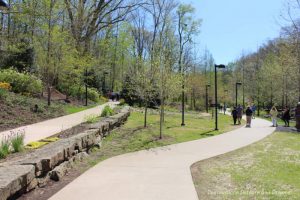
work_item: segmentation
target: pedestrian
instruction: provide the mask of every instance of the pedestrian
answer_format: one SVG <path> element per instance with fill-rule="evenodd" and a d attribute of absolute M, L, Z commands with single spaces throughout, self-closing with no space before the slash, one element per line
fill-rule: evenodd
<path fill-rule="evenodd" d="M 250 128 L 251 127 L 251 123 L 253 111 L 252 111 L 250 106 L 248 106 L 246 110 L 246 120 L 247 122 L 246 127 Z"/>
<path fill-rule="evenodd" d="M 285 126 L 283 127 L 289 127 L 289 122 L 291 117 L 290 114 L 290 109 L 287 107 L 286 107 L 283 112 L 282 116 L 283 122 L 284 120 Z"/>
<path fill-rule="evenodd" d="M 270 113 L 273 125 L 271 126 L 273 127 L 277 127 L 278 126 L 277 123 L 277 118 L 278 112 L 275 106 L 273 106 L 270 111 Z"/>
<path fill-rule="evenodd" d="M 234 107 L 231 113 L 232 117 L 233 117 L 234 125 L 236 125 L 237 119 L 237 111 L 236 107 Z"/>
<path fill-rule="evenodd" d="M 227 106 L 224 102 L 224 116 L 226 114 L 227 108 Z"/>
<path fill-rule="evenodd" d="M 243 112 L 243 107 L 240 105 L 238 105 L 237 112 L 237 117 L 239 126 L 241 123 Z"/>
<path fill-rule="evenodd" d="M 252 117 L 253 115 L 253 119 L 255 119 L 256 107 L 254 103 L 251 108 L 253 113 Z"/>

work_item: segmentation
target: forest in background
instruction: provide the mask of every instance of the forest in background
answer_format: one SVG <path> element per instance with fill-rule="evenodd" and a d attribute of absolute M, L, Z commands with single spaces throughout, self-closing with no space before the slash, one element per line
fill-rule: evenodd
<path fill-rule="evenodd" d="M 101 0 L 97 1 L 77 0 L 33 0 L 29 1 L 17 0 L 9 0 L 10 11 L 0 13 L 0 67 L 1 71 L 0 82 L 13 82 L 8 77 L 19 77 L 16 72 L 28 75 L 27 80 L 39 79 L 33 91 L 14 88 L 21 93 L 32 93 L 36 94 L 54 88 L 68 96 L 84 100 L 85 85 L 89 86 L 89 98 L 94 99 L 110 91 L 122 91 L 126 100 L 130 103 L 135 102 L 145 107 L 153 106 L 161 106 L 162 111 L 167 104 L 179 105 L 183 103 L 189 109 L 205 110 L 206 85 L 210 85 L 209 90 L 209 102 L 214 104 L 214 60 L 209 50 L 200 51 L 195 38 L 199 36 L 201 29 L 201 19 L 195 19 L 196 8 L 188 4 L 183 4 L 174 0 Z M 256 52 L 244 54 L 218 73 L 218 88 L 220 101 L 229 105 L 235 105 L 235 92 L 236 82 L 240 82 L 238 102 L 242 104 L 255 103 L 262 107 L 266 107 L 275 104 L 279 106 L 294 106 L 300 99 L 300 36 L 298 12 L 300 8 L 298 0 L 288 0 L 286 9 L 283 17 L 291 25 L 283 27 L 279 37 L 265 43 Z"/>

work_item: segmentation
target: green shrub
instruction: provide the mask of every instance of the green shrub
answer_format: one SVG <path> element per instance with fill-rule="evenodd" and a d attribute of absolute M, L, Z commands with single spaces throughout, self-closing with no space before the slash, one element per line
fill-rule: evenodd
<path fill-rule="evenodd" d="M 108 99 L 106 97 L 102 96 L 101 95 L 100 100 L 103 104 L 104 103 L 108 102 Z"/>
<path fill-rule="evenodd" d="M 8 70 L 1 70 L 0 73 L 0 82 L 5 82 L 10 84 L 12 88 L 12 91 L 16 93 L 20 93 L 28 95 L 34 95 L 39 94 L 41 93 L 43 88 L 42 81 L 33 75 L 32 75 L 28 73 L 20 73 L 16 71 L 11 69 L 6 69 Z"/>
<path fill-rule="evenodd" d="M 12 135 L 11 141 L 12 147 L 15 153 L 16 152 L 22 152 L 24 149 L 24 134 L 22 133 L 19 133 Z"/>
<path fill-rule="evenodd" d="M 78 99 L 85 99 L 85 87 L 83 86 L 72 86 L 69 90 L 70 96 L 74 97 Z M 95 102 L 99 102 L 100 95 L 98 91 L 96 90 L 98 89 L 92 88 L 88 88 L 87 93 L 88 91 L 88 99 Z"/>
<path fill-rule="evenodd" d="M 0 99 L 6 99 L 7 95 L 8 97 L 8 92 L 5 90 L 0 88 Z"/>
<path fill-rule="evenodd" d="M 122 106 L 126 104 L 125 100 L 124 99 L 120 99 L 119 101 L 119 105 Z"/>
<path fill-rule="evenodd" d="M 90 100 L 95 102 L 99 102 L 100 96 L 100 95 L 97 90 L 98 89 L 92 88 L 88 88 L 88 99 L 90 99 Z"/>
<path fill-rule="evenodd" d="M 7 139 L 5 139 L 1 141 L 0 150 L 0 159 L 3 159 L 7 157 L 7 156 L 10 152 L 9 153 L 10 141 Z"/>
<path fill-rule="evenodd" d="M 106 105 L 108 106 L 105 106 L 101 114 L 101 117 L 107 117 L 113 115 L 113 111 L 111 107 L 110 109 L 110 106 Z"/>
<path fill-rule="evenodd" d="M 98 120 L 98 116 L 94 115 L 90 115 L 85 117 L 85 121 L 90 124 L 93 123 L 97 122 Z"/>

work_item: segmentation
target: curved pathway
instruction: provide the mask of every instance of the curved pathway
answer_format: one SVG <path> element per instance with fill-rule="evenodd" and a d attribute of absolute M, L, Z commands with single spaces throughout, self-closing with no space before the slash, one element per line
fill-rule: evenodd
<path fill-rule="evenodd" d="M 97 200 L 101 199 L 108 200 L 198 200 L 197 194 L 194 186 L 191 174 L 190 167 L 195 162 L 232 151 L 260 140 L 274 132 L 275 128 L 270 127 L 271 123 L 265 120 L 259 119 L 255 119 L 251 128 L 241 128 L 227 133 L 212 137 L 194 141 L 167 146 L 118 156 L 104 161 L 92 168 L 68 185 L 49 200 Z"/>
<path fill-rule="evenodd" d="M 0 142 L 5 138 L 10 136 L 11 132 L 18 133 L 25 133 L 25 136 L 24 143 L 27 144 L 31 142 L 40 140 L 45 138 L 50 137 L 59 133 L 62 131 L 69 129 L 82 123 L 86 121 L 86 116 L 95 115 L 100 115 L 102 111 L 103 108 L 107 105 L 111 106 L 112 107 L 116 104 L 118 104 L 118 102 L 111 102 L 92 108 L 76 113 L 60 117 L 29 125 L 21 127 L 15 129 L 2 132 L 0 132 Z"/>

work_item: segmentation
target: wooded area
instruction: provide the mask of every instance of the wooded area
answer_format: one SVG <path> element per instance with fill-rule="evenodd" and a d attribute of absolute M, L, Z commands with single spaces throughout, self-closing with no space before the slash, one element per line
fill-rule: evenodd
<path fill-rule="evenodd" d="M 160 107 L 162 124 L 164 119 L 164 106 L 171 104 L 179 109 L 186 109 L 205 110 L 206 98 L 206 86 L 210 84 L 208 97 L 209 102 L 213 104 L 214 79 L 213 75 L 214 63 L 213 57 L 208 50 L 200 51 L 195 38 L 199 36 L 201 28 L 201 19 L 195 19 L 195 8 L 188 4 L 182 4 L 175 0 L 101 0 L 97 1 L 75 0 L 33 0 L 29 1 L 17 0 L 9 0 L 10 10 L 0 13 L 0 67 L 2 74 L 1 82 L 10 82 L 7 73 L 11 74 L 20 73 L 29 75 L 28 80 L 36 79 L 42 83 L 36 83 L 35 90 L 23 91 L 32 95 L 45 91 L 51 94 L 50 89 L 54 88 L 70 97 L 85 99 L 85 85 L 88 89 L 88 96 L 91 100 L 95 100 L 109 91 L 121 92 L 128 104 L 137 104 L 145 108 L 145 127 L 148 107 Z M 300 22 L 291 10 L 300 11 L 299 0 L 293 0 L 288 4 L 287 19 L 291 25 L 282 28 L 281 36 L 260 47 L 257 52 L 242 55 L 238 60 L 228 65 L 225 70 L 220 70 L 218 74 L 220 102 L 227 105 L 235 105 L 235 90 L 236 82 L 242 82 L 242 90 L 237 100 L 242 104 L 255 103 L 261 106 L 270 106 L 274 104 L 282 106 L 294 106 L 300 99 Z M 48 95 L 49 105 L 52 98 Z"/>

